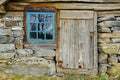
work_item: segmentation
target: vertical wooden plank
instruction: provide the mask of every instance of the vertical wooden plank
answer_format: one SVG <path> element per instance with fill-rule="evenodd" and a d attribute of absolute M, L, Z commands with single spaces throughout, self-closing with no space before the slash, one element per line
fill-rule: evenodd
<path fill-rule="evenodd" d="M 69 43 L 69 39 L 68 41 L 69 37 L 69 32 L 70 34 L 69 29 L 69 21 L 67 20 L 60 20 L 60 27 L 61 25 L 60 32 L 60 60 L 63 61 L 62 67 L 67 68 L 69 68 L 69 44 L 68 46 Z M 64 27 L 63 28 L 63 26 L 64 26 Z"/>
<path fill-rule="evenodd" d="M 94 45 L 94 29 L 93 20 L 86 20 L 86 25 L 89 30 L 89 34 L 88 34 L 90 39 L 89 40 L 89 50 L 90 50 L 88 54 L 90 63 L 89 64 L 88 69 L 93 69 L 93 68 L 94 62 L 93 64 L 94 60 L 93 62 L 94 58 L 94 53 L 93 55 L 94 51 L 94 47 L 93 49 Z"/>
<path fill-rule="evenodd" d="M 86 58 L 87 54 L 89 50 L 86 49 L 89 49 L 87 45 L 86 47 L 86 40 L 88 40 L 88 38 L 86 37 L 88 37 L 86 32 L 87 28 L 85 28 L 85 20 L 81 20 L 79 21 L 80 33 L 80 47 L 79 51 L 80 49 L 79 60 L 80 67 L 85 69 L 86 67 L 87 69 L 87 63 L 88 65 L 87 59 L 88 59 L 90 58 Z M 86 60 L 85 61 L 85 59 L 86 59 Z"/>
<path fill-rule="evenodd" d="M 98 56 L 97 43 L 97 12 L 94 12 L 94 70 L 95 68 L 97 72 L 98 66 Z M 95 74 L 97 74 L 96 71 Z"/>

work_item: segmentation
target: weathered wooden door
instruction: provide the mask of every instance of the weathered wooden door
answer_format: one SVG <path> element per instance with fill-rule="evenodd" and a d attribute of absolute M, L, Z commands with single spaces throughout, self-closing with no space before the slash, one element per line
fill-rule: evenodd
<path fill-rule="evenodd" d="M 70 10 L 61 10 L 60 13 L 60 35 L 59 40 L 60 38 L 59 44 L 58 55 L 57 59 L 58 63 L 57 70 L 59 72 L 68 72 L 85 73 L 93 73 L 91 72 L 97 73 L 97 50 L 96 46 L 97 42 L 96 38 L 97 36 L 96 23 L 97 21 L 96 16 L 97 16 L 95 12 L 93 11 L 88 11 L 82 10 L 84 11 Z"/>

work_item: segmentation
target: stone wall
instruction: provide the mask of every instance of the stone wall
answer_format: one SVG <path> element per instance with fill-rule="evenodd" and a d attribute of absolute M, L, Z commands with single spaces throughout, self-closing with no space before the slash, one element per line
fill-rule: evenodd
<path fill-rule="evenodd" d="M 51 49 L 45 49 L 37 46 L 31 47 L 23 47 L 25 46 L 23 42 L 23 40 L 25 33 L 23 29 L 24 28 L 23 23 L 23 16 L 17 16 L 15 15 L 14 17 L 9 15 L 10 16 L 6 16 L 1 19 L 0 20 L 0 70 L 2 70 L 6 73 L 11 73 L 28 74 L 37 75 L 37 76 L 45 74 L 50 75 L 56 74 L 55 73 L 56 69 L 55 68 L 55 59 L 54 61 L 55 55 L 55 51 Z M 99 73 L 103 75 L 107 74 L 111 76 L 120 75 L 120 35 L 120 16 L 113 16 L 108 15 L 104 16 L 98 16 L 98 44 L 99 62 Z"/>
<path fill-rule="evenodd" d="M 55 68 L 55 62 L 54 57 L 55 59 L 55 51 L 51 49 L 44 49 L 40 47 L 36 46 L 32 47 L 23 47 L 25 46 L 23 42 L 24 37 L 25 33 L 23 29 L 24 28 L 23 23 L 23 15 L 21 16 L 17 16 L 17 14 L 14 16 L 6 16 L 1 19 L 0 20 L 0 70 L 4 71 L 6 73 L 15 74 L 17 73 L 22 74 L 33 75 L 37 76 L 46 74 L 47 75 L 51 75 L 55 74 L 56 69 Z"/>
<path fill-rule="evenodd" d="M 98 16 L 98 44 L 99 60 L 99 70 L 100 74 L 104 75 L 107 74 L 111 76 L 116 76 L 120 75 L 120 16 L 115 16 L 107 15 L 109 16 L 105 15 L 107 16 Z"/>

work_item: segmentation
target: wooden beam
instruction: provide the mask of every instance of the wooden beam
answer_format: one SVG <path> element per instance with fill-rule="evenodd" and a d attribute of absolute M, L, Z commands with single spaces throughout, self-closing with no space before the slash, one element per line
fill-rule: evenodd
<path fill-rule="evenodd" d="M 12 1 L 21 2 L 56 2 L 54 1 L 58 2 L 56 1 L 68 2 L 68 1 L 71 2 L 69 1 L 74 2 L 72 1 L 77 2 L 120 2 L 120 0 L 14 0 Z"/>
<path fill-rule="evenodd" d="M 59 9 L 80 9 L 95 10 L 120 10 L 120 3 L 98 3 L 100 4 L 94 3 L 89 4 L 91 3 L 14 3 L 16 2 L 12 3 L 12 2 L 6 5 L 6 7 L 7 10 L 12 10 L 10 11 L 15 10 L 24 10 L 25 5 L 26 6 L 30 6 L 31 5 L 35 7 L 44 6 L 53 6 Z"/>
<path fill-rule="evenodd" d="M 84 11 L 74 10 L 61 10 L 60 13 L 60 18 L 74 19 L 93 19 L 93 11 L 86 11 L 82 10 Z M 73 16 L 73 14 L 74 14 L 74 15 Z M 82 16 L 81 17 L 81 15 L 82 15 Z"/>

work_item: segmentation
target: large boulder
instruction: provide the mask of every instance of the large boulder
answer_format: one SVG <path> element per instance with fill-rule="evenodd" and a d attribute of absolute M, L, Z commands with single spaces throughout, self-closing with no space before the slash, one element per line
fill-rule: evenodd
<path fill-rule="evenodd" d="M 51 75 L 55 74 L 56 69 L 55 68 L 55 61 L 51 60 L 47 60 L 43 58 L 33 57 L 20 57 L 22 58 L 17 58 L 12 60 L 12 61 L 8 63 L 8 66 L 2 66 L 1 69 L 7 73 L 12 74 L 18 74 L 33 75 L 38 76 L 48 74 L 46 75 Z"/>

